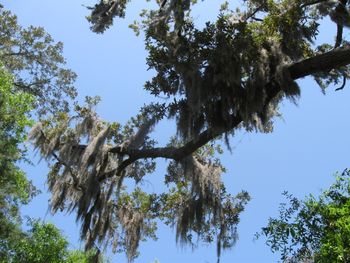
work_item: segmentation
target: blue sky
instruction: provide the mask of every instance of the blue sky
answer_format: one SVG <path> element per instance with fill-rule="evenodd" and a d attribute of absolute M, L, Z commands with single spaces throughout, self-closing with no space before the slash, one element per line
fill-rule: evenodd
<path fill-rule="evenodd" d="M 239 262 L 246 263 L 277 262 L 278 257 L 270 252 L 263 239 L 253 242 L 254 233 L 264 226 L 270 216 L 276 215 L 279 203 L 283 200 L 281 194 L 285 189 L 301 198 L 310 193 L 317 194 L 320 190 L 328 187 L 333 181 L 332 173 L 349 167 L 350 139 L 349 101 L 350 87 L 336 93 L 331 86 L 324 96 L 312 79 L 307 78 L 299 81 L 302 94 L 297 106 L 286 100 L 281 105 L 282 118 L 276 119 L 274 133 L 264 134 L 238 132 L 231 142 L 233 149 L 232 153 L 226 152 L 222 160 L 228 171 L 223 177 L 230 192 L 236 193 L 242 189 L 247 190 L 253 198 L 242 215 L 239 230 L 240 239 L 233 249 L 223 253 L 221 262 Z M 96 111 L 106 120 L 124 122 L 136 114 L 143 104 L 151 101 L 152 97 L 143 90 L 143 83 L 152 76 L 145 63 L 146 53 L 144 49 L 142 37 L 136 37 L 127 26 L 146 5 L 145 1 L 135 0 L 129 9 L 126 20 L 117 20 L 112 28 L 102 35 L 92 33 L 85 18 L 88 12 L 81 4 L 91 5 L 95 1 L 77 0 L 73 1 L 65 0 L 4 0 L 3 5 L 18 15 L 20 23 L 25 26 L 30 25 L 43 26 L 55 39 L 64 42 L 64 54 L 70 67 L 79 75 L 76 84 L 80 100 L 86 95 L 99 95 L 103 100 Z M 176 246 L 174 231 L 164 226 L 159 226 L 159 241 L 142 243 L 140 249 L 141 255 L 135 262 L 148 263 L 157 258 L 161 263 L 190 262 L 216 262 L 216 251 L 214 246 L 201 246 L 196 250 Z M 44 193 L 35 198 L 31 204 L 23 209 L 24 213 L 34 217 L 38 217 L 55 223 L 71 241 L 73 247 L 79 248 L 78 238 L 79 230 L 72 215 L 59 214 L 52 217 L 47 211 L 49 194 Z M 30 177 L 38 187 L 44 189 L 47 168 L 44 162 L 34 167 L 25 167 Z M 200 21 L 213 17 L 218 1 L 205 1 L 211 4 L 202 3 L 195 17 Z M 166 122 L 157 127 L 155 134 L 161 143 L 165 143 L 169 135 L 175 132 L 173 124 Z M 164 162 L 160 161 L 160 168 L 151 177 L 151 185 L 144 186 L 156 190 L 162 187 L 162 178 L 165 173 Z M 321 31 L 322 38 L 332 39 L 336 28 L 325 21 Z M 111 256 L 111 262 L 126 262 L 125 256 Z"/>

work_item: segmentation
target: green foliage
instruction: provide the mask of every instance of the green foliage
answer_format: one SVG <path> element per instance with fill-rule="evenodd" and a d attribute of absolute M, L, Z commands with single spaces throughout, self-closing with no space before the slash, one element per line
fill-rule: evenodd
<path fill-rule="evenodd" d="M 27 183 L 24 183 L 24 175 L 15 164 L 15 162 L 24 158 L 24 149 L 20 149 L 21 145 L 26 139 L 26 129 L 34 123 L 29 118 L 29 112 L 33 107 L 33 102 L 34 100 L 32 95 L 15 91 L 12 76 L 0 65 L 0 134 L 0 148 L 1 146 L 0 159 L 1 169 L 2 175 L 1 182 L 5 184 L 5 181 L 13 181 L 13 190 L 18 192 L 16 194 L 22 202 L 26 202 L 29 198 L 28 193 L 24 193 L 24 189 L 27 189 Z M 8 187 L 2 187 L 2 189 L 8 189 Z"/>
<path fill-rule="evenodd" d="M 0 59 L 5 67 L 12 73 L 14 77 L 13 81 L 17 90 L 25 92 L 34 95 L 35 106 L 39 114 L 44 114 L 48 112 L 53 113 L 64 110 L 68 111 L 68 104 L 67 99 L 76 97 L 76 92 L 73 83 L 76 77 L 75 73 L 64 67 L 66 62 L 62 55 L 63 45 L 61 42 L 55 43 L 50 35 L 45 32 L 43 28 L 31 26 L 27 28 L 23 28 L 18 24 L 16 16 L 1 6 L 0 11 Z"/>
<path fill-rule="evenodd" d="M 281 204 L 279 214 L 279 218 L 274 219 L 270 218 L 268 224 L 258 236 L 263 235 L 267 238 L 266 242 L 273 252 L 280 252 L 282 262 L 300 262 L 307 261 L 324 263 L 331 262 L 349 262 L 350 258 L 350 170 L 346 169 L 342 174 L 336 173 L 336 182 L 328 189 L 321 194 L 318 198 L 311 195 L 303 200 L 299 200 L 284 192 L 290 204 Z"/>
<path fill-rule="evenodd" d="M 67 102 L 61 100 L 63 96 L 75 97 L 75 90 L 71 85 L 75 77 L 75 73 L 61 67 L 65 62 L 61 55 L 62 49 L 62 43 L 55 44 L 50 36 L 41 28 L 31 27 L 24 29 L 17 24 L 17 18 L 0 5 L 0 139 L 0 263 L 21 262 L 35 263 L 58 262 L 92 262 L 96 254 L 92 252 L 86 253 L 80 251 L 68 252 L 67 247 L 68 243 L 61 235 L 58 229 L 51 224 L 42 224 L 37 221 L 30 221 L 30 231 L 26 232 L 21 229 L 22 219 L 20 213 L 20 206 L 28 203 L 34 195 L 38 192 L 27 178 L 25 172 L 18 167 L 20 161 L 27 161 L 26 150 L 24 143 L 27 139 L 28 128 L 34 123 L 30 116 L 34 109 L 40 114 L 44 114 L 49 109 L 53 112 L 60 110 L 67 110 Z"/>
<path fill-rule="evenodd" d="M 68 251 L 68 256 L 66 260 L 63 262 L 67 263 L 100 263 L 104 262 L 97 252 L 94 250 L 90 250 L 86 252 L 84 251 L 78 250 Z"/>
<path fill-rule="evenodd" d="M 67 255 L 67 247 L 68 243 L 61 235 L 59 230 L 53 225 L 49 223 L 47 224 L 41 224 L 38 220 L 30 223 L 31 228 L 22 240 L 18 240 L 16 244 L 14 244 L 14 249 L 12 262 L 44 263 L 45 262 L 59 263 L 64 262 L 64 260 Z"/>
<path fill-rule="evenodd" d="M 98 4 L 97 4 L 93 7 L 87 7 L 92 10 L 91 15 L 87 17 L 88 21 L 92 24 L 91 29 L 93 31 L 97 33 L 102 33 L 108 28 L 112 25 L 114 16 L 123 17 L 125 16 L 125 10 L 127 3 L 131 1 L 129 0 L 122 0 L 118 1 L 102 1 Z"/>
<path fill-rule="evenodd" d="M 223 151 L 215 145 L 215 139 L 223 139 L 230 150 L 228 137 L 238 130 L 271 132 L 280 102 L 285 98 L 296 102 L 300 94 L 300 88 L 295 79 L 311 75 L 323 89 L 349 77 L 349 61 L 338 56 L 348 49 L 340 29 L 349 24 L 339 19 L 339 10 L 345 11 L 345 19 L 349 16 L 349 2 L 344 8 L 338 1 L 280 0 L 242 0 L 243 9 L 233 8 L 224 0 L 216 19 L 199 26 L 192 14 L 197 5 L 197 0 L 157 0 L 155 9 L 142 10 L 139 20 L 129 27 L 145 38 L 145 47 L 148 52 L 147 64 L 155 76 L 145 83 L 145 89 L 158 99 L 162 98 L 163 103 L 152 103 L 143 107 L 138 115 L 125 124 L 106 122 L 100 119 L 93 109 L 97 101 L 91 98 L 87 100 L 87 106 L 76 106 L 72 116 L 57 113 L 34 126 L 30 138 L 42 156 L 50 162 L 51 168 L 48 180 L 49 188 L 52 193 L 51 204 L 53 212 L 64 210 L 77 213 L 77 219 L 82 221 L 81 235 L 89 248 L 95 244 L 115 244 L 115 251 L 125 251 L 130 262 L 138 255 L 139 242 L 148 238 L 155 238 L 157 220 L 161 220 L 175 229 L 178 242 L 194 246 L 194 236 L 205 242 L 216 242 L 219 257 L 222 248 L 231 248 L 237 240 L 237 226 L 240 214 L 251 197 L 244 191 L 234 196 L 226 192 L 220 176 L 225 170 L 217 156 Z M 87 17 L 94 32 L 102 33 L 113 24 L 113 18 L 124 18 L 129 0 L 101 0 L 91 7 L 91 15 Z M 155 157 L 170 159 L 163 193 L 147 193 L 142 191 L 141 185 L 147 175 L 155 172 L 156 164 Z M 177 125 L 175 135 L 165 147 L 157 147 L 157 141 L 151 138 L 152 129 L 163 119 L 174 119 Z M 328 16 L 338 25 L 337 43 L 322 43 L 317 47 L 320 20 Z"/>
<path fill-rule="evenodd" d="M 36 191 L 31 182 L 27 179 L 25 173 L 16 164 L 25 158 L 25 150 L 22 144 L 26 138 L 26 130 L 32 123 L 29 117 L 29 112 L 33 107 L 33 96 L 16 90 L 13 84 L 13 76 L 0 64 L 0 191 L 0 259 L 2 260 L 8 256 L 8 247 L 10 243 L 21 235 L 20 224 L 21 223 L 19 211 L 20 205 L 28 203 Z"/>
<path fill-rule="evenodd" d="M 6 258 L 0 258 L 0 263 L 20 263 L 24 262 L 29 263 L 94 263 L 102 262 L 101 255 L 94 250 L 92 250 L 85 252 L 78 250 L 74 250 L 72 251 L 68 250 L 68 242 L 61 234 L 59 230 L 52 223 L 43 223 L 38 220 L 28 220 L 29 231 L 23 232 L 15 238 L 12 241 L 8 247 L 7 256 Z"/>

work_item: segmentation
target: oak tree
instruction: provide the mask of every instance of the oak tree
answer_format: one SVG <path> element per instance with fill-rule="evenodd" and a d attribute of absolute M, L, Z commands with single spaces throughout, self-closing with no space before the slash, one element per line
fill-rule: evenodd
<path fill-rule="evenodd" d="M 242 0 L 240 10 L 227 1 L 223 3 L 215 21 L 209 21 L 203 26 L 198 26 L 192 16 L 192 10 L 196 8 L 197 0 L 157 0 L 155 9 L 143 10 L 139 20 L 130 26 L 145 39 L 145 46 L 148 52 L 147 66 L 156 73 L 153 78 L 146 82 L 144 88 L 155 96 L 155 102 L 142 108 L 139 115 L 133 118 L 125 125 L 105 122 L 94 112 L 95 99 L 89 98 L 86 106 L 75 106 L 75 115 L 61 114 L 41 121 L 33 129 L 30 136 L 43 157 L 50 161 L 49 187 L 52 193 L 51 205 L 53 212 L 60 210 L 75 211 L 82 224 L 81 235 L 89 247 L 96 243 L 112 243 L 116 249 L 125 250 L 129 260 L 136 258 L 139 241 L 149 237 L 155 238 L 156 225 L 159 219 L 176 229 L 176 238 L 180 242 L 194 245 L 194 234 L 205 242 L 216 242 L 219 257 L 221 249 L 232 247 L 237 239 L 237 226 L 240 214 L 249 200 L 249 195 L 244 191 L 234 196 L 226 192 L 220 176 L 225 170 L 217 156 L 221 150 L 216 143 L 222 140 L 229 147 L 229 138 L 239 129 L 250 131 L 272 132 L 274 118 L 278 113 L 278 106 L 284 98 L 296 102 L 301 89 L 296 80 L 309 76 L 313 77 L 323 90 L 334 83 L 341 90 L 349 76 L 350 47 L 343 35 L 343 29 L 350 25 L 349 4 L 347 0 Z M 88 17 L 93 32 L 102 33 L 112 25 L 115 18 L 124 18 L 129 0 L 102 0 L 90 7 L 91 13 Z M 170 160 L 164 181 L 167 191 L 160 194 L 144 192 L 140 184 L 146 175 L 154 171 L 157 157 Z M 150 133 L 162 119 L 174 119 L 177 125 L 172 138 L 166 146 L 159 146 Z M 335 42 L 319 43 L 318 35 L 321 20 L 328 17 L 335 26 Z"/>

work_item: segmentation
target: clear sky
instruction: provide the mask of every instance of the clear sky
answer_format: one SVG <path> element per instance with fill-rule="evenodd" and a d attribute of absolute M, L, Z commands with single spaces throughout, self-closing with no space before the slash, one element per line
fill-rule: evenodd
<path fill-rule="evenodd" d="M 332 173 L 349 167 L 350 139 L 349 135 L 350 89 L 348 85 L 343 91 L 334 92 L 335 87 L 330 87 L 324 96 L 313 80 L 308 78 L 299 82 L 301 87 L 301 97 L 296 106 L 287 100 L 280 105 L 283 118 L 276 119 L 274 132 L 270 134 L 238 133 L 231 141 L 233 153 L 226 152 L 222 160 L 228 171 L 223 177 L 230 192 L 236 193 L 242 189 L 247 190 L 253 198 L 242 215 L 239 230 L 240 239 L 233 249 L 223 253 L 221 262 L 226 263 L 230 262 L 247 263 L 277 262 L 278 257 L 270 252 L 263 239 L 253 242 L 254 234 L 267 224 L 268 217 L 276 215 L 279 203 L 283 201 L 281 194 L 285 189 L 301 198 L 310 193 L 317 194 L 320 190 L 328 187 L 333 181 Z M 152 72 L 148 72 L 145 62 L 146 55 L 142 37 L 136 37 L 127 26 L 146 4 L 144 0 L 133 0 L 134 4 L 130 6 L 126 20 L 117 20 L 112 28 L 102 35 L 91 33 L 85 17 L 89 12 L 82 6 L 96 3 L 92 0 L 4 0 L 3 5 L 18 15 L 20 24 L 27 25 L 43 26 L 55 39 L 64 42 L 64 54 L 70 67 L 79 75 L 76 84 L 80 100 L 86 95 L 98 95 L 102 97 L 102 101 L 97 111 L 106 120 L 124 122 L 136 114 L 141 106 L 153 99 L 143 89 L 143 83 L 152 76 Z M 174 231 L 164 226 L 159 226 L 159 241 L 142 243 L 140 248 L 141 256 L 134 262 L 149 263 L 157 258 L 161 263 L 190 262 L 216 262 L 216 250 L 214 246 L 201 246 L 196 250 L 176 246 Z M 38 217 L 55 223 L 69 239 L 73 247 L 79 248 L 78 236 L 80 232 L 73 215 L 60 214 L 52 216 L 47 212 L 49 195 L 44 192 L 22 211 L 32 217 Z M 37 186 L 43 189 L 47 170 L 43 161 L 35 167 L 24 167 Z M 199 21 L 215 16 L 213 12 L 219 1 L 205 1 L 195 18 Z M 156 128 L 156 135 L 161 143 L 165 143 L 167 136 L 175 132 L 173 124 L 165 123 Z M 161 188 L 165 162 L 161 162 L 160 168 L 151 177 L 151 184 L 145 186 L 155 190 Z M 325 25 L 321 31 L 322 36 L 332 38 L 336 27 Z M 125 256 L 112 256 L 110 262 L 126 262 Z M 346 31 L 345 38 L 350 35 Z"/>

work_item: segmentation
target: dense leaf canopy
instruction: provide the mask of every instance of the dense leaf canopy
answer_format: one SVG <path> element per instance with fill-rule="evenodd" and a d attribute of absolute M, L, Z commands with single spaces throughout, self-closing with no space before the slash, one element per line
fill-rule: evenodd
<path fill-rule="evenodd" d="M 311 75 L 324 90 L 331 84 L 338 84 L 341 89 L 349 75 L 350 47 L 343 35 L 343 28 L 350 26 L 349 1 L 273 0 L 261 1 L 249 0 L 241 1 L 241 10 L 224 1 L 215 21 L 209 21 L 203 26 L 197 25 L 191 15 L 197 4 L 195 0 L 164 0 L 156 1 L 156 8 L 144 10 L 139 20 L 130 26 L 145 39 L 145 46 L 148 52 L 147 64 L 155 73 L 154 77 L 145 84 L 145 89 L 155 96 L 157 102 L 144 106 L 138 115 L 124 125 L 117 122 L 108 123 L 100 119 L 94 111 L 96 99 L 88 98 L 85 106 L 75 106 L 75 114 L 70 115 L 63 113 L 41 121 L 32 130 L 30 138 L 43 156 L 51 163 L 49 186 L 52 193 L 51 205 L 53 211 L 62 210 L 75 211 L 82 222 L 81 234 L 89 247 L 96 243 L 112 243 L 117 250 L 125 250 L 130 261 L 136 257 L 139 241 L 148 238 L 154 238 L 158 219 L 176 228 L 177 241 L 196 245 L 194 234 L 205 242 L 212 242 L 216 239 L 219 255 L 222 248 L 232 248 L 237 238 L 237 226 L 240 214 L 249 200 L 249 194 L 243 191 L 235 196 L 228 194 L 219 176 L 226 170 L 217 158 L 221 150 L 216 141 L 223 138 L 229 148 L 228 137 L 239 130 L 270 132 L 273 127 L 273 118 L 278 115 L 278 105 L 285 97 L 296 102 L 301 90 L 296 80 Z M 112 25 L 114 17 L 124 17 L 129 0 L 102 0 L 94 6 L 88 19 L 94 32 L 102 33 Z M 143 192 L 140 186 L 146 175 L 153 172 L 156 165 L 155 158 L 170 159 L 168 172 L 163 181 L 168 190 L 160 194 Z M 150 133 L 162 119 L 176 119 L 177 129 L 168 145 L 161 147 L 150 137 Z M 335 23 L 335 43 L 319 43 L 318 35 L 321 20 L 330 17 L 327 23 Z"/>
<path fill-rule="evenodd" d="M 25 174 L 18 166 L 18 161 L 25 159 L 25 151 L 22 144 L 26 137 L 26 128 L 32 124 L 28 115 L 33 106 L 33 96 L 22 92 L 15 92 L 15 88 L 13 83 L 14 79 L 12 75 L 0 64 L 0 150 L 0 237 L 0 261 L 6 263 L 7 259 L 10 243 L 20 236 L 21 233 L 20 228 L 21 220 L 19 211 L 20 205 L 28 203 L 32 196 L 36 193 L 35 189 L 27 179 Z"/>
<path fill-rule="evenodd" d="M 103 261 L 101 254 L 97 251 L 93 250 L 86 252 L 79 250 L 68 250 L 68 241 L 64 238 L 57 227 L 50 223 L 43 223 L 38 220 L 29 220 L 28 224 L 31 228 L 26 232 L 21 232 L 21 234 L 12 239 L 12 241 L 7 248 L 7 258 L 1 257 L 0 260 L 1 263 L 20 263 L 24 262 L 29 263 L 92 263 L 102 263 Z"/>

